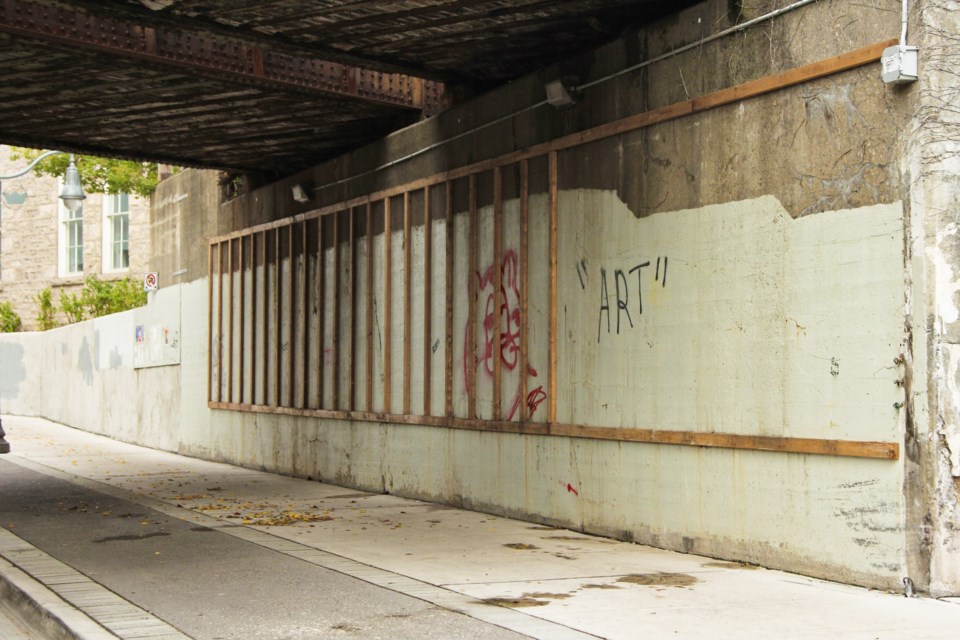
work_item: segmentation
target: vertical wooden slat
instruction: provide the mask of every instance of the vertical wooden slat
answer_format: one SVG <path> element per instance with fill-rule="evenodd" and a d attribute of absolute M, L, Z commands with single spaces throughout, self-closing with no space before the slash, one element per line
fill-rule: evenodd
<path fill-rule="evenodd" d="M 468 404 L 467 419 L 476 419 L 476 401 L 477 339 L 476 332 L 477 316 L 477 238 L 478 234 L 477 205 L 477 193 L 476 174 L 471 174 L 469 178 L 469 226 L 468 243 L 469 257 L 468 280 L 468 320 L 465 338 L 468 342 L 469 347 L 465 366 L 467 381 Z"/>
<path fill-rule="evenodd" d="M 274 406 L 282 406 L 281 392 L 282 388 L 282 323 L 281 318 L 282 296 L 282 287 L 281 268 L 282 264 L 280 234 L 280 227 L 274 230 L 275 249 L 274 284 L 275 299 L 274 322 L 274 333 L 276 337 L 274 383 Z"/>
<path fill-rule="evenodd" d="M 549 291 L 549 357 L 548 380 L 549 391 L 548 406 L 548 422 L 556 423 L 557 403 L 556 393 L 557 385 L 557 316 L 558 280 L 558 160 L 556 151 L 550 151 L 549 156 L 549 209 L 550 225 L 549 248 L 550 263 L 549 276 L 550 280 Z"/>
<path fill-rule="evenodd" d="M 404 270 L 403 291 L 404 304 L 403 313 L 403 385 L 402 410 L 404 415 L 410 415 L 411 407 L 411 385 L 410 376 L 411 354 L 411 271 L 412 262 L 411 239 L 410 191 L 406 191 L 403 197 L 403 240 L 404 244 L 403 263 Z"/>
<path fill-rule="evenodd" d="M 390 196 L 384 199 L 385 208 L 384 212 L 385 230 L 384 275 L 384 358 L 384 405 L 383 409 L 384 413 L 391 414 L 391 405 L 392 331 L 392 254 L 391 209 Z"/>
<path fill-rule="evenodd" d="M 295 408 L 295 391 L 296 387 L 295 366 L 295 353 L 297 316 L 296 291 L 296 272 L 294 262 L 295 261 L 293 223 L 287 224 L 288 234 L 289 274 L 289 302 L 288 307 L 289 311 L 288 318 L 288 358 L 287 362 L 288 368 L 287 407 Z"/>
<path fill-rule="evenodd" d="M 501 290 L 502 284 L 502 219 L 503 215 L 502 190 L 502 171 L 500 166 L 494 168 L 494 211 L 493 234 L 494 253 L 493 264 L 494 276 L 493 343 L 491 356 L 493 360 L 493 403 L 492 414 L 494 420 L 501 420 L 502 398 L 501 380 L 502 370 L 501 360 L 502 338 L 502 294 Z"/>
<path fill-rule="evenodd" d="M 528 306 L 529 302 L 528 271 L 528 228 L 529 206 L 529 165 L 527 160 L 522 160 L 521 165 L 520 208 L 520 253 L 519 280 L 521 297 L 520 304 L 520 356 L 519 361 L 520 383 L 520 419 L 523 423 L 529 419 L 527 378 L 529 352 L 528 348 Z"/>
<path fill-rule="evenodd" d="M 348 410 L 352 411 L 356 409 L 356 337 L 357 319 L 356 296 L 357 282 L 356 277 L 357 269 L 355 215 L 354 208 L 349 208 L 348 213 L 348 240 L 350 251 L 350 263 L 349 318 L 348 372 L 349 376 L 348 383 Z"/>
<path fill-rule="evenodd" d="M 245 399 L 244 390 L 245 392 L 245 331 L 246 327 L 245 316 L 245 277 L 244 260 L 245 256 L 244 245 L 245 237 L 241 236 L 237 239 L 238 245 L 238 251 L 239 311 L 238 370 L 239 394 L 239 402 L 243 403 Z"/>
<path fill-rule="evenodd" d="M 324 409 L 325 351 L 324 345 L 325 335 L 325 321 L 326 307 L 325 303 L 326 283 L 326 272 L 324 238 L 323 230 L 324 226 L 324 217 L 320 215 L 317 219 L 318 225 L 318 251 L 317 284 L 316 288 L 318 316 L 317 335 L 318 354 L 317 375 L 318 409 Z"/>
<path fill-rule="evenodd" d="M 331 376 L 332 396 L 332 409 L 339 410 L 340 372 L 340 279 L 341 278 L 339 225 L 340 211 L 333 213 L 332 228 L 333 258 L 332 276 L 333 280 L 331 333 L 332 337 L 332 372 Z"/>
<path fill-rule="evenodd" d="M 235 300 L 234 296 L 233 253 L 233 240 L 228 240 L 228 250 L 229 290 L 228 301 L 229 308 L 228 319 L 228 349 L 227 356 L 228 364 L 227 395 L 227 401 L 231 403 L 234 401 L 233 390 L 233 369 L 234 360 L 233 356 L 234 336 L 234 304 Z"/>
<path fill-rule="evenodd" d="M 303 220 L 301 228 L 302 246 L 301 285 L 303 290 L 302 301 L 302 333 L 301 337 L 302 343 L 302 378 L 300 386 L 301 390 L 301 407 L 306 409 L 309 405 L 310 359 L 310 326 L 308 272 L 308 236 L 307 221 Z"/>
<path fill-rule="evenodd" d="M 445 217 L 446 233 L 445 256 L 445 374 L 445 397 L 444 406 L 445 414 L 449 417 L 453 417 L 453 317 L 454 313 L 453 290 L 453 267 L 454 245 L 453 194 L 453 184 L 450 180 L 445 185 Z"/>
<path fill-rule="evenodd" d="M 366 234 L 367 238 L 366 247 L 366 298 L 365 321 L 366 337 L 365 350 L 366 390 L 366 411 L 373 412 L 373 347 L 374 325 L 373 321 L 374 279 L 373 269 L 374 265 L 374 247 L 372 203 L 366 202 Z"/>
<path fill-rule="evenodd" d="M 225 284 L 223 279 L 224 271 L 224 259 L 223 242 L 219 242 L 217 250 L 218 258 L 218 303 L 217 322 L 218 326 L 217 333 L 218 344 L 217 387 L 217 398 L 218 402 L 223 402 L 223 369 L 224 359 L 223 355 L 224 347 L 223 297 Z"/>
<path fill-rule="evenodd" d="M 251 295 L 250 299 L 251 313 L 250 333 L 251 337 L 250 346 L 250 404 L 257 404 L 257 320 L 258 300 L 257 296 L 258 292 L 257 281 L 257 261 L 256 242 L 257 234 L 253 232 L 250 236 L 251 287 Z"/>
<path fill-rule="evenodd" d="M 208 244 L 208 341 L 207 360 L 208 364 L 207 387 L 207 399 L 209 403 L 213 401 L 212 389 L 213 367 L 213 280 L 214 276 L 213 269 L 213 244 Z M 218 258 L 219 256 L 219 246 L 218 248 Z"/>
<path fill-rule="evenodd" d="M 423 348 L 423 415 L 428 416 L 432 415 L 431 400 L 431 368 L 432 360 L 431 355 L 432 327 L 432 226 L 430 208 L 430 190 L 429 186 L 423 189 L 424 199 L 424 290 Z"/>
<path fill-rule="evenodd" d="M 269 364 L 268 326 L 269 322 L 268 287 L 267 246 L 267 233 L 265 230 L 261 235 L 262 273 L 262 278 L 263 284 L 261 298 L 261 305 L 263 320 L 261 328 L 262 359 L 261 368 L 261 400 L 263 405 L 269 404 L 269 394 L 268 390 L 269 372 Z"/>

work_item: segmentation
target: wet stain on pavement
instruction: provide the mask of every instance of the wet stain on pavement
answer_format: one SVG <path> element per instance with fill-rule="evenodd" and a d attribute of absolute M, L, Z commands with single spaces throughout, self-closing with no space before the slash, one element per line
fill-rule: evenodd
<path fill-rule="evenodd" d="M 548 601 L 527 597 L 514 598 L 504 597 L 498 598 L 490 598 L 482 600 L 485 604 L 512 608 L 535 607 L 549 605 Z"/>
<path fill-rule="evenodd" d="M 757 570 L 762 567 L 745 563 L 733 562 L 723 562 L 719 561 L 717 562 L 710 562 L 700 565 L 703 567 L 732 569 L 751 570 Z"/>
<path fill-rule="evenodd" d="M 530 544 L 522 543 L 509 543 L 502 545 L 505 547 L 518 550 L 536 550 L 540 548 Z"/>
<path fill-rule="evenodd" d="M 687 574 L 677 573 L 655 573 L 651 574 L 633 574 L 624 576 L 618 579 L 617 582 L 648 586 L 679 587 L 689 587 L 699 582 L 698 579 Z"/>
<path fill-rule="evenodd" d="M 622 588 L 613 584 L 599 584 L 595 583 L 593 584 L 585 584 L 581 585 L 581 589 L 600 589 L 605 590 L 620 589 Z"/>
<path fill-rule="evenodd" d="M 531 593 L 525 593 L 520 597 L 525 598 L 548 599 L 558 600 L 570 598 L 572 594 L 566 593 L 535 592 Z"/>
<path fill-rule="evenodd" d="M 110 536 L 94 540 L 92 541 L 95 543 L 102 543 L 116 541 L 130 541 L 141 540 L 156 537 L 170 536 L 170 533 L 162 532 L 154 532 L 152 533 L 143 534 L 135 535 L 137 534 L 126 535 Z"/>

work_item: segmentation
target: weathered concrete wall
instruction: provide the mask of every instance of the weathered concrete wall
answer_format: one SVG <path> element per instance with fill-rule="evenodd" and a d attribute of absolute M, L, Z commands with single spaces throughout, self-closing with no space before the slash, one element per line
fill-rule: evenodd
<path fill-rule="evenodd" d="M 879 82 L 876 64 L 587 145 L 560 154 L 561 221 L 560 422 L 765 435 L 901 441 L 907 417 L 897 364 L 906 339 L 902 134 L 918 99 L 916 88 L 893 90 Z M 676 548 L 734 557 L 844 580 L 894 587 L 909 573 L 921 587 L 926 581 L 906 559 L 918 550 L 908 547 L 902 463 L 454 432 L 427 428 L 319 423 L 308 419 L 213 412 L 212 433 L 204 431 L 189 448 L 254 465 L 565 524 Z M 533 109 L 383 171 L 321 189 L 315 203 L 294 205 L 288 186 L 306 176 L 325 186 L 542 100 L 542 80 L 569 73 L 589 82 L 728 26 L 728 2 L 706 2 L 581 60 L 559 65 L 348 156 L 226 204 L 220 227 L 239 228 L 411 180 L 858 48 L 898 34 L 899 2 L 880 2 L 866 8 L 827 0 L 591 88 L 571 110 Z M 532 292 L 531 361 L 545 360 L 544 293 Z M 455 344 L 462 344 L 465 311 L 454 309 Z M 657 258 L 669 263 L 669 286 L 655 279 Z M 541 225 L 529 234 L 545 256 L 545 230 Z M 536 198 L 544 197 L 543 169 L 530 185 Z M 391 379 L 398 399 L 399 361 L 395 351 Z M 458 283 L 469 279 L 460 256 L 454 273 Z M 462 367 L 455 367 L 455 389 L 464 386 Z M 492 393 L 487 381 L 480 380 L 480 401 Z M 380 350 L 371 375 L 382 378 Z M 374 294 L 381 300 L 384 283 L 376 277 Z M 638 275 L 629 270 L 645 261 L 652 264 Z M 610 310 L 601 312 L 604 281 Z M 402 300 L 394 299 L 395 320 L 402 312 Z"/>
<path fill-rule="evenodd" d="M 162 287 L 203 277 L 207 274 L 207 246 L 203 240 L 221 231 L 218 226 L 220 201 L 220 190 L 216 171 L 184 170 L 161 182 L 153 194 L 150 221 L 151 246 L 156 247 L 149 259 L 150 271 L 159 272 Z"/>
<path fill-rule="evenodd" d="M 957 212 L 960 207 L 960 119 L 956 107 L 960 93 L 956 71 L 960 62 L 956 44 L 960 33 L 960 9 L 956 2 L 933 0 L 924 2 L 911 24 L 913 43 L 921 46 L 921 72 L 918 84 L 919 104 L 904 136 L 905 151 L 900 163 L 904 191 L 908 193 L 909 233 L 906 247 L 910 260 L 908 303 L 911 313 L 911 341 L 908 353 L 908 420 L 906 438 L 906 499 L 908 506 L 908 557 L 912 574 L 938 596 L 960 592 L 960 377 L 960 249 Z"/>
<path fill-rule="evenodd" d="M 42 415 L 49 419 L 104 435 L 161 449 L 176 450 L 178 439 L 180 379 L 180 369 L 176 366 L 135 369 L 133 357 L 136 338 L 137 309 L 71 325 L 39 334 L 42 341 L 40 357 L 33 370 L 35 376 L 43 380 Z M 179 287 L 171 287 L 157 293 L 150 303 L 162 306 L 170 303 L 166 298 L 180 295 Z"/>
<path fill-rule="evenodd" d="M 231 231 L 501 154 L 605 122 L 854 49 L 898 34 L 899 2 L 885 0 L 866 6 L 826 0 L 590 89 L 571 110 L 535 109 L 375 174 L 325 188 L 306 206 L 292 203 L 288 186 L 305 177 L 325 186 L 542 100 L 542 79 L 572 72 L 590 81 L 728 26 L 728 2 L 708 1 L 583 59 L 546 70 L 359 151 L 228 203 L 196 210 L 203 227 L 185 234 L 185 213 L 170 210 L 155 231 L 179 243 L 180 255 L 161 256 L 163 271 L 187 268 L 181 293 L 182 327 L 181 366 L 156 369 L 152 389 L 161 389 L 172 410 L 151 412 L 135 432 L 111 416 L 92 424 L 57 401 L 43 411 L 71 423 L 199 456 L 529 518 L 634 540 L 868 585 L 896 588 L 904 575 L 936 593 L 960 593 L 953 447 L 957 422 L 950 331 L 958 316 L 953 304 L 956 169 L 949 117 L 938 111 L 956 85 L 946 66 L 919 88 L 892 89 L 880 83 L 877 64 L 560 153 L 560 355 L 558 412 L 561 421 L 612 426 L 838 439 L 906 441 L 903 460 L 887 461 L 490 433 L 221 411 L 206 408 L 207 365 L 206 234 Z M 68 371 L 48 370 L 83 389 L 82 351 L 97 338 L 93 327 L 71 332 L 44 352 L 51 358 L 65 348 Z M 532 181 L 531 262 L 542 265 L 546 253 L 543 167 Z M 945 5 L 924 2 L 924 47 L 941 50 L 949 38 L 932 25 L 957 29 Z M 545 292 L 531 290 L 531 363 L 545 359 Z M 466 316 L 461 301 L 454 308 L 455 345 L 462 345 Z M 932 138 L 913 134 L 931 119 L 943 120 Z M 142 396 L 147 385 L 115 381 L 117 387 Z M 504 248 L 514 248 L 517 230 L 508 222 Z M 414 237 L 415 264 L 422 255 L 422 229 Z M 456 283 L 471 278 L 457 256 Z M 401 256 L 402 236 L 394 233 L 394 257 Z M 378 275 L 373 292 L 381 301 L 384 284 Z M 393 264 L 394 295 L 403 273 Z M 118 416 L 137 408 L 124 398 Z M 382 379 L 381 356 L 369 373 Z M 479 389 L 481 400 L 493 392 L 484 380 Z M 394 299 L 394 322 L 401 318 L 402 303 Z M 457 366 L 454 387 L 461 390 L 464 376 Z M 492 258 L 488 247 L 480 252 L 481 267 Z M 489 207 L 483 208 L 480 226 L 489 226 Z M 515 379 L 505 378 L 505 405 Z M 541 265 L 529 282 L 544 282 Z M 358 295 L 365 295 L 362 259 Z M 455 237 L 464 241 L 461 215 Z M 382 255 L 382 233 L 372 249 Z"/>

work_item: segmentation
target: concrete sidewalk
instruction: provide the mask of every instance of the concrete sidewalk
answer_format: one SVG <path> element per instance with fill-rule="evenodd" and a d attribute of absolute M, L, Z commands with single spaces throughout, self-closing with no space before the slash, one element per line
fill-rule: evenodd
<path fill-rule="evenodd" d="M 960 606 L 953 603 L 876 592 L 784 573 L 664 551 L 488 515 L 207 462 L 121 443 L 37 419 L 4 417 L 4 425 L 14 452 L 0 459 L 0 577 L 42 603 L 52 620 L 62 619 L 81 638 L 311 639 L 316 638 L 651 638 L 712 638 L 954 639 L 960 636 Z"/>

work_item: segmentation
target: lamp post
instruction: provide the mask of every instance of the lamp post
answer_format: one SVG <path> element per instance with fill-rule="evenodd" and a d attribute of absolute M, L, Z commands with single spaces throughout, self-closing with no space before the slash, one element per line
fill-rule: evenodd
<path fill-rule="evenodd" d="M 83 191 L 79 173 L 75 161 L 75 156 L 71 152 L 68 166 L 65 173 L 62 190 L 59 196 L 66 208 L 71 212 L 78 210 L 86 197 Z M 65 152 L 59 151 L 48 151 L 41 154 L 23 170 L 8 176 L 0 176 L 0 181 L 18 178 L 30 172 L 42 159 Z M 0 415 L 0 454 L 10 453 L 10 445 L 5 439 L 5 433 L 2 426 L 2 415 Z M 0 398 L 2 398 L 2 388 L 0 388 Z"/>

